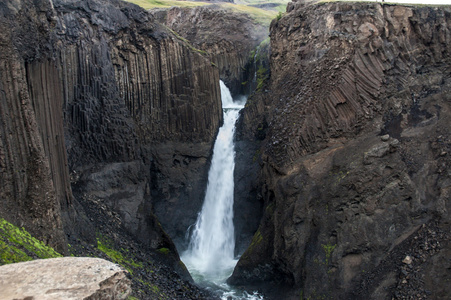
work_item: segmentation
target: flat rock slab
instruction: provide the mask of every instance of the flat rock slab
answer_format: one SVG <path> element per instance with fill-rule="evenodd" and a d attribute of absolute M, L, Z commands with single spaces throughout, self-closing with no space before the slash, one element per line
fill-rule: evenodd
<path fill-rule="evenodd" d="M 94 299 L 98 300 L 105 299 L 126 299 L 131 292 L 130 281 L 126 276 L 126 272 L 117 265 L 111 262 L 98 258 L 76 257 L 61 257 L 63 258 L 44 259 L 12 264 L 0 266 L 0 300 L 19 299 L 27 300 L 56 299 Z"/>

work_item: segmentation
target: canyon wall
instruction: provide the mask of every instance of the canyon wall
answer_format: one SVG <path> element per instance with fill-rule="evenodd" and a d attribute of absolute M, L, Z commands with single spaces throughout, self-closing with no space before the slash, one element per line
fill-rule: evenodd
<path fill-rule="evenodd" d="M 3 217 L 17 225 L 26 227 L 30 233 L 62 252 L 68 251 L 61 218 L 61 208 L 70 205 L 72 196 L 70 186 L 64 140 L 61 86 L 56 65 L 50 58 L 52 54 L 52 43 L 51 30 L 54 23 L 51 2 L 43 1 L 35 5 L 29 1 L 5 1 L 0 4 L 0 50 L 1 54 L 0 73 L 0 119 L 1 123 L 0 148 L 0 202 L 0 212 Z M 36 73 L 41 76 L 31 79 Z"/>
<path fill-rule="evenodd" d="M 103 203 L 114 210 L 128 229 L 142 240 L 152 240 L 155 234 L 149 231 L 157 223 L 149 212 L 155 212 L 171 237 L 180 237 L 180 243 L 188 226 L 194 223 L 202 203 L 202 195 L 206 181 L 212 145 L 222 118 L 218 70 L 192 46 L 157 23 L 150 14 L 136 6 L 120 2 L 106 4 L 102 2 L 73 3 L 55 1 L 55 7 L 58 12 L 57 34 L 61 35 L 61 50 L 56 59 L 60 61 L 62 76 L 64 80 L 64 101 L 66 142 L 75 196 L 90 202 Z M 182 217 L 179 212 L 180 206 L 185 209 Z M 156 241 L 152 247 L 161 247 Z"/>
<path fill-rule="evenodd" d="M 162 27 L 145 11 L 137 6 L 123 2 L 94 0 L 15 1 L 11 0 L 0 3 L 0 22 L 4 30 L 0 33 L 1 61 L 0 95 L 1 105 L 0 182 L 2 186 L 0 212 L 3 217 L 65 253 L 67 245 L 66 234 L 72 239 L 79 238 L 95 243 L 97 232 L 106 226 L 99 215 L 108 215 L 107 222 L 115 222 L 142 243 L 153 249 L 167 248 L 174 255 L 176 267 L 178 255 L 172 242 L 163 230 L 153 213 L 158 204 L 165 203 L 167 217 L 176 210 L 184 209 L 185 217 L 178 220 L 179 230 L 184 232 L 195 220 L 200 207 L 208 170 L 208 162 L 215 136 L 222 119 L 218 70 L 209 60 L 185 41 Z M 189 276 L 183 268 L 177 267 L 185 276 Z"/>
<path fill-rule="evenodd" d="M 218 5 L 211 5 L 193 8 L 187 8 L 173 7 L 169 9 L 155 9 L 151 11 L 155 18 L 185 39 L 189 41 L 201 51 L 206 53 L 214 65 L 218 67 L 220 77 L 226 84 L 234 95 L 249 95 L 257 86 L 257 79 L 258 67 L 265 70 L 262 65 L 269 50 L 269 43 L 259 47 L 261 42 L 268 37 L 268 28 L 257 22 L 249 16 L 243 13 L 234 12 L 223 8 Z M 236 236 L 236 254 L 242 254 L 249 243 L 258 226 L 260 215 L 262 201 L 249 200 L 248 194 L 256 195 L 256 189 L 251 187 L 254 181 L 256 173 L 249 177 L 249 170 L 247 165 L 237 165 L 235 169 L 235 215 L 234 219 Z M 176 217 L 167 213 L 168 208 L 166 203 L 156 204 L 156 214 L 164 226 L 170 230 L 171 236 L 175 237 L 177 244 L 186 246 L 182 238 L 185 233 L 180 230 L 176 232 L 172 230 L 174 220 L 186 217 L 181 213 Z M 254 156 L 255 146 L 236 144 L 236 156 Z M 203 195 L 205 191 L 199 191 L 199 195 Z"/>
<path fill-rule="evenodd" d="M 210 5 L 201 7 L 189 8 L 173 7 L 167 10 L 156 10 L 152 11 L 158 20 L 191 42 L 197 48 L 207 53 L 214 64 L 218 67 L 221 79 L 224 81 L 231 91 L 232 95 L 247 94 L 246 84 L 242 84 L 248 80 L 247 76 L 243 71 L 249 61 L 252 51 L 259 45 L 261 41 L 268 37 L 269 32 L 267 27 L 259 23 L 247 14 L 235 12 L 222 8 L 217 5 Z"/>
<path fill-rule="evenodd" d="M 254 285 L 278 299 L 321 298 L 345 299 L 426 298 L 441 298 L 451 295 L 448 282 L 451 277 L 448 257 L 451 250 L 449 239 L 450 221 L 450 143 L 449 129 L 451 113 L 449 104 L 451 87 L 451 9 L 447 7 L 384 5 L 376 3 L 333 3 L 313 4 L 297 1 L 289 4 L 285 15 L 271 24 L 271 77 L 261 92 L 249 99 L 240 124 L 241 144 L 260 145 L 253 157 L 236 164 L 259 165 L 259 181 L 256 196 L 264 200 L 263 218 L 250 246 L 242 256 L 230 280 L 233 284 Z"/>

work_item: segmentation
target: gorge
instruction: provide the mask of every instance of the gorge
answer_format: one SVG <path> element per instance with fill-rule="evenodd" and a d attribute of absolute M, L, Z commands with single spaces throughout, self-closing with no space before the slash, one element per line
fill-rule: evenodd
<path fill-rule="evenodd" d="M 188 248 L 181 257 L 194 279 L 200 284 L 215 291 L 219 291 L 221 298 L 246 299 L 257 299 L 249 297 L 245 294 L 242 296 L 233 291 L 225 283 L 226 279 L 230 276 L 237 262 L 235 258 L 235 237 L 233 209 L 234 199 L 234 185 L 235 151 L 234 142 L 235 124 L 241 110 L 244 106 L 244 101 L 234 101 L 227 86 L 221 81 L 221 95 L 224 119 L 224 123 L 219 130 L 215 143 L 208 179 L 207 187 L 204 202 L 196 222 L 192 228 L 188 228 L 189 240 Z"/>
<path fill-rule="evenodd" d="M 448 299 L 451 294 L 450 195 L 451 10 L 450 6 L 399 5 L 386 3 L 293 1 L 272 22 L 269 30 L 245 14 L 231 13 L 216 5 L 148 11 L 129 3 L 116 0 L 8 0 L 0 2 L 0 265 L 22 252 L 30 259 L 45 258 L 22 246 L 4 227 L 11 222 L 63 255 L 103 257 L 127 269 L 132 283 L 131 299 L 214 299 L 219 297 L 197 286 L 179 256 L 191 247 L 185 233 L 195 222 L 210 191 L 206 190 L 217 135 L 228 116 L 223 116 L 220 80 L 226 82 L 235 98 L 250 94 L 236 124 L 233 205 L 235 246 L 226 255 L 239 261 L 227 283 L 243 290 L 258 291 L 267 299 Z"/>

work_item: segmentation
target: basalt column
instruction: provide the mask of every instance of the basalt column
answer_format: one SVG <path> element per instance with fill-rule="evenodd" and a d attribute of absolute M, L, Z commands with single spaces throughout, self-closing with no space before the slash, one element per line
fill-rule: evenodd
<path fill-rule="evenodd" d="M 439 298 L 451 293 L 447 281 L 451 276 L 448 262 L 444 259 L 450 252 L 449 230 L 450 188 L 449 166 L 451 108 L 449 104 L 451 85 L 450 68 L 451 12 L 449 7 L 419 7 L 370 3 L 310 3 L 298 1 L 289 4 L 285 15 L 271 24 L 271 78 L 261 93 L 250 98 L 243 114 L 241 133 L 250 142 L 263 139 L 257 157 L 260 163 L 258 191 L 265 203 L 264 215 L 249 247 L 241 258 L 230 281 L 237 284 L 253 284 L 275 293 L 273 298 L 297 299 L 301 296 L 307 298 L 378 299 L 397 297 L 425 297 Z"/>

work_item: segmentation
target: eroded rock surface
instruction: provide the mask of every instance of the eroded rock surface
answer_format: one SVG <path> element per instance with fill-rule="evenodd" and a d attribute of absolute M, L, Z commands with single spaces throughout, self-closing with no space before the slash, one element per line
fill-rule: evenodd
<path fill-rule="evenodd" d="M 227 85 L 233 94 L 246 94 L 244 87 L 243 82 L 247 81 L 246 75 L 243 70 L 249 60 L 250 53 L 263 40 L 268 37 L 268 28 L 263 25 L 258 23 L 246 14 L 234 12 L 215 5 L 192 8 L 187 8 L 173 7 L 168 10 L 159 10 L 153 12 L 158 20 L 191 42 L 195 47 L 208 53 L 213 63 L 218 67 L 221 78 Z"/>
<path fill-rule="evenodd" d="M 5 300 L 20 299 L 40 299 L 44 300 L 59 299 L 71 299 L 75 300 L 84 299 L 94 299 L 98 300 L 107 299 L 126 299 L 131 291 L 130 281 L 126 276 L 126 272 L 117 265 L 105 260 L 97 258 L 75 257 L 66 257 L 31 261 L 0 266 L 0 298 Z"/>
<path fill-rule="evenodd" d="M 185 278 L 189 278 L 188 272 L 180 262 L 174 244 L 164 230 L 154 214 L 159 204 L 179 210 L 168 209 L 162 216 L 171 220 L 183 213 L 173 231 L 183 231 L 194 222 L 202 202 L 202 192 L 207 181 L 208 163 L 214 139 L 222 120 L 218 69 L 214 67 L 209 59 L 197 51 L 185 41 L 162 26 L 146 11 L 135 5 L 120 1 L 90 0 L 86 1 L 64 0 L 9 0 L 0 2 L 0 75 L 0 215 L 14 224 L 25 227 L 32 235 L 54 247 L 62 253 L 67 253 L 67 235 L 73 243 L 81 240 L 91 245 L 97 245 L 97 233 L 109 234 L 118 240 L 131 238 L 118 232 L 111 233 L 97 212 L 116 225 L 126 231 L 148 251 L 163 249 L 168 253 L 167 262 Z"/>
<path fill-rule="evenodd" d="M 449 103 L 451 87 L 451 11 L 449 7 L 416 7 L 370 3 L 336 3 L 310 4 L 300 1 L 288 5 L 287 14 L 271 25 L 271 78 L 261 93 L 250 99 L 243 113 L 242 133 L 251 144 L 261 139 L 261 147 L 256 155 L 261 167 L 259 192 L 265 203 L 264 216 L 250 246 L 241 258 L 230 281 L 236 284 L 256 284 L 278 295 L 273 298 L 296 299 L 300 298 L 371 299 L 412 297 L 417 298 L 438 298 L 451 294 L 447 280 L 451 273 L 442 260 L 450 248 L 449 235 L 451 202 L 449 196 L 451 138 L 448 131 L 451 119 Z M 406 256 L 412 256 L 411 268 L 402 263 Z M 433 278 L 438 280 L 424 280 L 423 271 Z M 256 164 L 248 159 L 247 165 Z"/>

